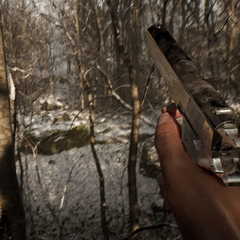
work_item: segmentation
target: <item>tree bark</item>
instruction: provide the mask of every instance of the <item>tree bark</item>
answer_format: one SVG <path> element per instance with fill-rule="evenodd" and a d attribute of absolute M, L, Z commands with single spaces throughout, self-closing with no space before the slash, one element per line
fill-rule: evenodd
<path fill-rule="evenodd" d="M 182 46 L 184 41 L 184 37 L 186 22 L 186 13 L 187 15 L 185 8 L 185 0 L 182 0 L 181 3 L 181 15 L 182 13 L 181 20 L 181 24 L 179 36 L 178 41 L 179 45 Z"/>
<path fill-rule="evenodd" d="M 178 5 L 179 1 L 180 0 L 173 0 L 172 3 L 172 7 L 170 15 L 169 27 L 169 31 L 172 35 L 174 32 L 174 25 L 175 19 L 176 9 Z"/>
<path fill-rule="evenodd" d="M 207 28 L 206 30 L 207 46 L 208 58 L 207 65 L 209 66 L 209 70 L 211 74 L 210 76 L 213 84 L 215 76 L 214 75 L 214 64 L 212 56 L 213 54 L 213 45 L 214 31 L 215 29 L 214 24 L 211 20 L 212 11 L 213 11 L 212 1 L 206 0 L 205 1 L 204 11 L 205 23 Z M 206 69 L 208 68 L 205 65 Z"/>
<path fill-rule="evenodd" d="M 81 49 L 80 45 L 81 43 L 80 38 L 81 34 L 80 33 L 79 16 L 79 12 L 80 8 L 78 4 L 78 1 L 74 0 L 72 1 L 74 13 L 75 18 L 76 28 L 77 33 L 76 34 L 78 47 L 76 48 L 77 50 L 77 61 L 79 70 L 80 78 L 79 77 L 80 83 L 79 82 L 80 90 L 80 97 L 82 113 L 83 119 L 86 120 L 85 111 L 85 104 L 84 95 L 83 78 L 84 78 L 83 73 L 84 72 L 83 67 L 80 63 L 81 63 Z"/>
<path fill-rule="evenodd" d="M 95 106 L 91 92 L 88 92 L 89 107 L 90 115 L 90 144 L 93 156 L 97 170 L 99 176 L 100 192 L 100 201 L 101 219 L 101 223 L 102 231 L 104 238 L 104 240 L 108 240 L 109 239 L 108 232 L 108 225 L 106 219 L 106 208 L 105 189 L 105 182 L 103 173 L 101 168 L 100 161 L 97 154 L 95 147 L 94 127 L 95 119 Z"/>
<path fill-rule="evenodd" d="M 1 117 L 0 126 L 0 188 L 0 205 L 6 212 L 11 233 L 13 240 L 21 240 L 26 239 L 25 217 L 21 194 L 19 189 L 16 171 L 13 142 L 12 136 L 11 125 L 11 118 L 7 82 L 6 77 L 5 64 L 3 44 L 2 31 L 1 14 L 0 17 L 0 62 L 1 66 L 0 75 L 0 119 Z"/>
<path fill-rule="evenodd" d="M 167 5 L 169 1 L 170 0 L 164 0 L 163 3 L 162 11 L 162 15 L 161 22 L 162 26 L 165 26 L 166 24 L 167 9 Z"/>
<path fill-rule="evenodd" d="M 99 178 L 100 190 L 100 202 L 101 218 L 101 222 L 102 232 L 105 240 L 109 240 L 108 231 L 108 225 L 106 219 L 106 210 L 105 189 L 105 182 L 103 173 L 101 167 L 100 161 L 97 154 L 95 147 L 94 127 L 95 119 L 95 114 L 96 102 L 94 99 L 92 91 L 91 92 L 92 87 L 90 83 L 87 79 L 86 77 L 86 73 L 84 73 L 84 69 L 82 64 L 81 63 L 82 54 L 80 46 L 80 28 L 79 21 L 80 5 L 78 5 L 78 1 L 74 0 L 73 1 L 73 6 L 76 24 L 77 34 L 77 39 L 78 47 L 77 60 L 79 72 L 81 92 L 81 96 L 82 107 L 83 109 L 84 105 L 83 84 L 85 84 L 87 88 L 89 106 L 90 120 L 90 144 L 95 163 L 97 170 Z M 96 91 L 95 87 L 94 88 Z"/>
<path fill-rule="evenodd" d="M 231 13 L 232 19 L 231 21 L 232 23 L 230 27 L 230 42 L 227 42 L 228 46 L 229 45 L 228 49 L 227 74 L 227 90 L 224 96 L 225 100 L 227 97 L 230 86 L 231 82 L 232 84 L 234 80 L 234 77 L 232 71 L 233 65 L 234 51 L 234 39 L 236 35 L 236 25 L 234 19 L 235 18 L 234 16 L 236 11 L 235 7 L 236 9 L 237 0 L 231 0 Z"/>
<path fill-rule="evenodd" d="M 129 228 L 130 233 L 134 231 L 138 228 L 139 228 L 139 212 L 137 192 L 136 173 L 137 152 L 138 146 L 139 135 L 140 115 L 139 111 L 140 109 L 140 104 L 139 100 L 138 87 L 136 83 L 136 69 L 134 68 L 130 68 L 129 71 L 129 78 L 131 87 L 131 91 L 132 107 L 133 107 L 132 114 L 132 124 L 130 140 L 130 145 L 128 165 L 128 177 L 129 199 L 129 214 L 130 230 Z M 136 235 L 131 238 L 132 239 L 137 239 L 137 235 Z"/>
<path fill-rule="evenodd" d="M 126 53 L 126 49 L 123 43 L 120 33 L 120 27 L 116 16 L 113 10 L 110 0 L 107 0 L 107 4 L 111 15 L 112 22 L 115 39 L 119 53 L 124 63 L 128 70 L 130 86 L 131 97 L 132 105 L 132 125 L 130 139 L 130 146 L 128 164 L 128 177 L 129 199 L 129 231 L 130 233 L 139 228 L 139 211 L 137 194 L 136 173 L 136 169 L 137 153 L 139 134 L 140 112 L 140 104 L 138 91 L 138 87 L 136 81 L 137 78 L 136 73 L 136 68 L 134 68 L 130 59 Z M 137 235 L 135 235 L 130 239 L 137 239 Z"/>

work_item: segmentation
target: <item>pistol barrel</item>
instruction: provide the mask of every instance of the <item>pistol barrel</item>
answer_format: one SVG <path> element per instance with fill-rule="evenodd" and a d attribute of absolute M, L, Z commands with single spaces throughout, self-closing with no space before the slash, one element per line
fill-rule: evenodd
<path fill-rule="evenodd" d="M 169 93 L 181 112 L 183 117 L 182 132 L 182 140 L 192 160 L 201 166 L 213 171 L 228 185 L 235 185 L 240 186 L 240 178 L 238 165 L 240 161 L 240 149 L 239 124 L 236 116 L 232 110 L 209 82 L 201 78 L 194 64 L 184 51 L 178 45 L 165 28 L 154 25 L 149 28 L 147 32 L 147 47 L 153 58 L 157 67 L 167 84 Z"/>

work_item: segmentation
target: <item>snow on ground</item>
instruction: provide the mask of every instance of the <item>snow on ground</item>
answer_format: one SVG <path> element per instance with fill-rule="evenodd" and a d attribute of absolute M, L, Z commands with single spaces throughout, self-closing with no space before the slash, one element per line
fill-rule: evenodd
<path fill-rule="evenodd" d="M 84 120 L 83 120 L 81 116 L 79 116 L 79 112 L 75 111 L 76 112 L 69 112 L 65 110 L 56 110 L 54 111 L 48 111 L 50 112 L 43 111 L 38 115 L 24 117 L 24 124 L 29 127 L 27 128 L 30 130 L 31 134 L 38 137 L 47 135 L 52 132 L 59 130 L 64 131 L 66 131 L 73 127 L 80 125 L 78 124 L 82 124 L 86 125 L 88 123 Z M 70 119 L 68 120 L 63 120 L 64 116 L 65 114 Z M 88 115 L 86 118 L 87 118 L 88 121 Z M 61 119 L 58 118 L 63 118 Z"/>
<path fill-rule="evenodd" d="M 28 228 L 29 239 L 84 239 L 88 240 L 97 239 L 102 239 L 100 219 L 100 211 L 99 178 L 91 151 L 90 146 L 86 146 L 78 149 L 76 148 L 61 153 L 50 156 L 39 155 L 34 157 L 33 155 L 22 155 L 24 198 Z M 110 234 L 110 239 L 121 239 L 127 235 L 128 231 L 128 199 L 127 176 L 127 165 L 131 116 L 128 113 L 115 116 L 107 115 L 103 117 L 97 117 L 96 122 L 96 138 L 98 142 L 105 143 L 96 145 L 97 154 L 100 160 L 105 179 L 107 219 L 109 223 Z M 154 219 L 151 207 L 152 203 L 162 207 L 162 200 L 159 195 L 159 189 L 155 179 L 147 178 L 138 173 L 137 179 L 139 204 L 141 211 L 140 221 L 142 225 L 148 225 L 156 223 L 157 219 Z M 71 113 L 69 121 L 64 122 L 60 122 L 53 124 L 54 120 L 60 111 L 49 113 L 49 121 L 44 120 L 39 116 L 34 116 L 32 120 L 32 124 L 31 128 L 35 134 L 58 129 L 68 129 L 72 124 L 79 124 L 82 120 L 79 118 L 73 123 L 73 119 L 77 113 Z M 150 232 L 140 235 L 140 239 L 161 239 L 162 233 L 158 231 L 154 233 Z M 152 135 L 155 129 L 142 122 L 141 125 L 140 134 Z M 152 121 L 156 122 L 156 117 L 151 117 Z M 17 169 L 20 177 L 20 168 Z"/>

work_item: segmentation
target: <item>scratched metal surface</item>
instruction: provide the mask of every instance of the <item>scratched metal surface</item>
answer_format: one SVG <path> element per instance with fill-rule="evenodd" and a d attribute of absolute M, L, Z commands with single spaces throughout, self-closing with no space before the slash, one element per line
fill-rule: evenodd
<path fill-rule="evenodd" d="M 214 87 L 200 77 L 192 61 L 178 45 L 164 27 L 153 26 L 148 29 L 147 40 L 147 46 L 160 72 L 167 83 L 169 91 L 183 116 L 183 122 L 181 126 L 182 130 L 182 140 L 192 160 L 201 166 L 214 172 L 223 179 L 224 183 L 229 186 L 240 186 L 240 174 L 238 164 L 240 167 L 239 132 L 239 124 L 236 116 L 217 92 Z"/>
<path fill-rule="evenodd" d="M 215 115 L 213 112 L 216 108 L 224 108 L 229 106 L 226 103 L 217 92 L 214 87 L 207 82 L 207 81 L 202 79 L 195 68 L 194 64 L 191 60 L 182 49 L 178 46 L 176 42 L 167 31 L 166 29 L 162 27 L 153 26 L 148 29 L 149 33 L 153 38 L 156 42 L 166 58 L 178 76 L 184 84 L 186 88 L 191 94 L 209 121 L 213 128 L 215 128 L 223 122 L 231 120 L 236 121 L 236 117 L 233 113 L 232 115 L 228 114 Z"/>

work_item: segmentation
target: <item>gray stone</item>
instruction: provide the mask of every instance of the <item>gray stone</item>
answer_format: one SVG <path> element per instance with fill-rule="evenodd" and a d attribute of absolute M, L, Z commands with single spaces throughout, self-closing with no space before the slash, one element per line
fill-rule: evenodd
<path fill-rule="evenodd" d="M 145 141 L 143 145 L 141 154 L 140 158 L 139 169 L 140 174 L 142 174 L 145 176 L 153 178 L 157 178 L 161 173 L 161 168 L 157 152 L 155 148 L 154 140 L 154 136 Z"/>

